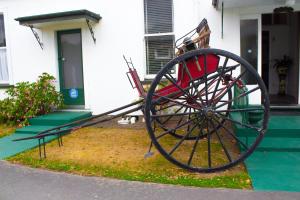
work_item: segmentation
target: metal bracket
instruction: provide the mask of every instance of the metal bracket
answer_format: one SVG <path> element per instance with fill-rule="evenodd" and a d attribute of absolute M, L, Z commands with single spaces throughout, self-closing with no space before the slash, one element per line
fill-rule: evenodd
<path fill-rule="evenodd" d="M 96 45 L 96 39 L 94 33 L 94 32 L 91 25 L 89 20 L 87 19 L 86 18 L 86 22 L 90 32 L 93 40 Z"/>
<path fill-rule="evenodd" d="M 30 28 L 35 37 L 41 48 L 43 51 L 43 43 L 42 43 L 40 38 L 37 32 L 35 31 L 33 26 L 32 25 L 28 25 Z"/>

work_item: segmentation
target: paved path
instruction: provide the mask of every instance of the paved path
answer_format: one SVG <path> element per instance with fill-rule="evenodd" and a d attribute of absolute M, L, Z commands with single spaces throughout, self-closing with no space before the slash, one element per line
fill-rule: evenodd
<path fill-rule="evenodd" d="M 241 190 L 217 189 L 207 189 L 191 187 L 172 186 L 168 185 L 154 184 L 116 180 L 104 178 L 88 177 L 45 171 L 47 170 L 31 169 L 26 167 L 10 164 L 4 161 L 0 161 L 0 200 L 15 200 L 19 199 L 26 200 L 54 200 L 87 200 L 94 199 L 117 200 L 154 200 L 158 199 L 167 200 L 190 200 L 195 199 L 199 200 L 203 199 L 208 200 L 261 200 L 300 200 L 300 193 L 274 192 L 257 192 Z"/>

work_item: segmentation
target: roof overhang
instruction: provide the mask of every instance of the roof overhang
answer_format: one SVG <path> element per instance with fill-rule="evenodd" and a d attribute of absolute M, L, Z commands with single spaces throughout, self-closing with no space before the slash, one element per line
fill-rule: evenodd
<path fill-rule="evenodd" d="M 84 10 L 77 10 L 62 12 L 53 13 L 36 15 L 23 17 L 16 18 L 15 20 L 19 22 L 19 24 L 25 26 L 30 27 L 30 28 L 34 35 L 41 48 L 43 49 L 43 44 L 40 38 L 38 33 L 33 29 L 37 28 L 41 28 L 46 26 L 59 24 L 84 22 L 86 23 L 90 31 L 94 43 L 96 43 L 96 39 L 94 33 L 91 23 L 92 22 L 98 23 L 101 18 L 102 17 L 100 15 L 87 10 L 82 9 Z"/>
<path fill-rule="evenodd" d="M 76 21 L 85 21 L 87 20 L 98 23 L 101 18 L 102 17 L 100 15 L 90 11 L 86 10 L 82 9 L 84 10 L 77 10 L 61 12 L 44 14 L 29 16 L 21 17 L 14 19 L 19 22 L 20 25 L 36 27 L 37 28 L 42 26 L 59 22 Z"/>
<path fill-rule="evenodd" d="M 221 9 L 222 3 L 223 3 L 224 8 L 237 8 L 250 7 L 269 6 L 273 5 L 280 6 L 292 6 L 295 4 L 299 4 L 300 2 L 300 0 L 212 0 L 212 5 L 217 9 Z"/>

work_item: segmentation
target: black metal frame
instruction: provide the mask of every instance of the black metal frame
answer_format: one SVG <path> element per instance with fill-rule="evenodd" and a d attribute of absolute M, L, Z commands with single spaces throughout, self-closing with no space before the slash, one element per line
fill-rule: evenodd
<path fill-rule="evenodd" d="M 143 110 L 144 106 L 144 102 L 143 104 L 144 99 L 125 105 L 115 109 L 84 119 L 79 120 L 69 123 L 53 128 L 43 131 L 38 134 L 34 136 L 21 138 L 12 141 L 20 141 L 25 140 L 38 139 L 39 154 L 41 159 L 46 157 L 46 145 L 45 138 L 49 136 L 57 136 L 58 144 L 59 146 L 63 146 L 62 137 L 78 129 L 91 126 L 117 118 L 134 112 L 139 110 Z M 115 115 L 112 115 L 108 117 L 106 116 L 120 111 L 122 110 L 126 110 L 122 112 Z M 43 149 L 43 154 L 42 152 Z"/>
<path fill-rule="evenodd" d="M 36 39 L 38 43 L 42 50 L 43 50 L 43 44 L 37 32 L 35 31 L 33 26 L 32 25 L 28 25 L 28 28 L 29 26 L 31 30 L 34 35 L 34 36 Z"/>

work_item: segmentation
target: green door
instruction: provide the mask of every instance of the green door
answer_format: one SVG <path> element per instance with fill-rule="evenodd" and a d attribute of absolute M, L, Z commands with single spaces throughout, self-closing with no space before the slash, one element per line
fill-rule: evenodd
<path fill-rule="evenodd" d="M 83 79 L 82 48 L 81 29 L 77 29 L 73 30 L 61 31 L 57 32 L 58 50 L 59 73 L 60 77 L 60 90 L 64 97 L 64 101 L 65 105 L 72 107 L 72 106 L 85 105 L 84 98 L 84 88 Z"/>

